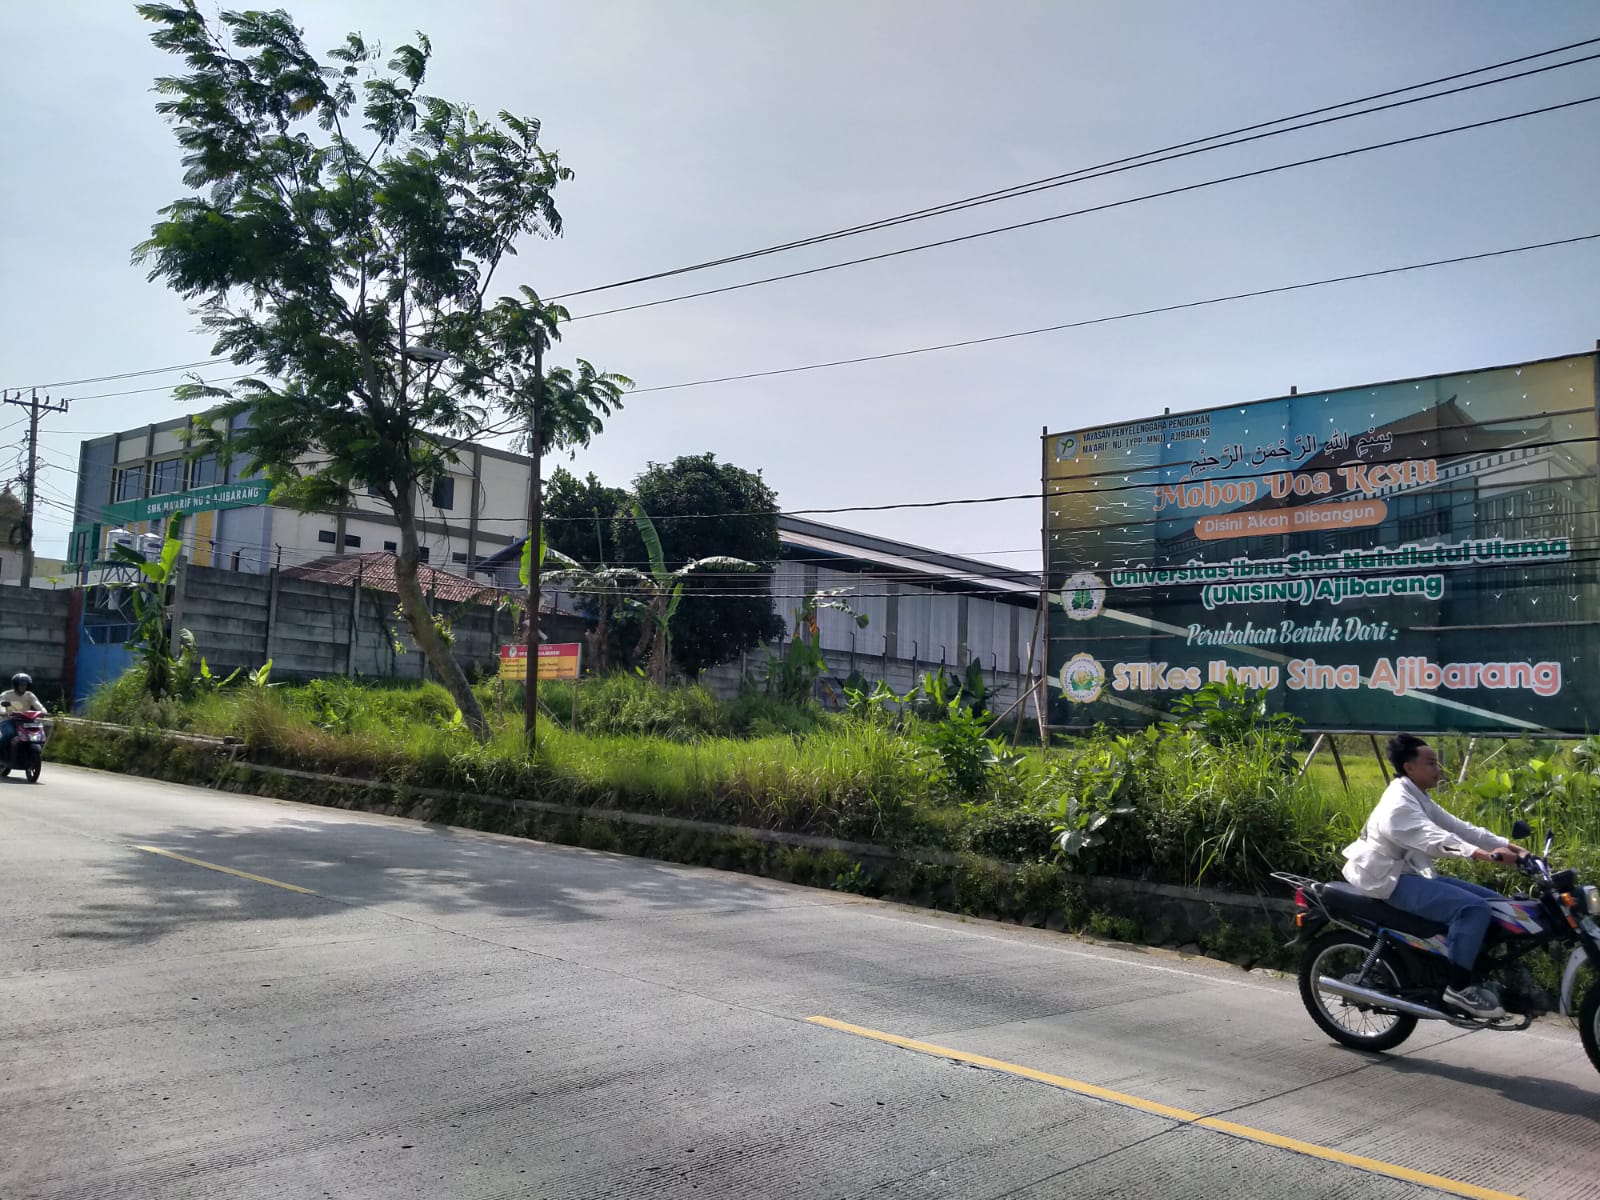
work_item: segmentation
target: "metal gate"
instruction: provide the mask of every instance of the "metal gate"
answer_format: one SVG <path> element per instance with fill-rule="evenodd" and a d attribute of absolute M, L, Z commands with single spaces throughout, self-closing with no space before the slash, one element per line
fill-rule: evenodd
<path fill-rule="evenodd" d="M 126 588 L 91 587 L 85 590 L 83 614 L 80 622 L 72 701 L 73 710 L 80 709 L 100 686 L 118 679 L 135 661 L 134 652 L 126 645 L 134 633 Z"/>

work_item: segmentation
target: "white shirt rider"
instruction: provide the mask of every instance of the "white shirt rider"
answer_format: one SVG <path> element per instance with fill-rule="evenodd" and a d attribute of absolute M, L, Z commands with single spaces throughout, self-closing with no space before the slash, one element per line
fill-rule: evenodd
<path fill-rule="evenodd" d="M 0 694 L 0 720 L 25 712 L 47 712 L 45 706 L 31 690 L 18 691 L 14 689 L 9 689 Z"/>

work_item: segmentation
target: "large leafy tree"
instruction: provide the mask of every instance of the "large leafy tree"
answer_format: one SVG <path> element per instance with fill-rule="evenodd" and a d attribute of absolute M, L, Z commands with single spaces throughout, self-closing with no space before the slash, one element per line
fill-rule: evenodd
<path fill-rule="evenodd" d="M 585 566 L 617 565 L 619 559 L 614 530 L 614 519 L 631 511 L 631 500 L 626 489 L 606 486 L 592 472 L 582 479 L 558 466 L 546 482 L 543 505 L 546 545 Z"/>
<path fill-rule="evenodd" d="M 701 560 L 736 559 L 757 565 L 761 569 L 702 567 L 681 576 L 682 594 L 671 615 L 670 646 L 675 664 L 691 674 L 734 658 L 741 652 L 781 635 L 784 623 L 773 611 L 770 593 L 771 566 L 779 557 L 777 496 L 758 473 L 717 461 L 712 453 L 680 457 L 668 464 L 651 464 L 635 481 L 634 496 L 640 509 L 649 514 L 658 530 L 662 563 L 669 573 Z M 632 515 L 617 519 L 614 532 L 624 560 L 651 563 L 653 557 Z"/>
<path fill-rule="evenodd" d="M 495 270 L 525 236 L 556 237 L 563 227 L 552 194 L 572 173 L 541 143 L 539 122 L 501 112 L 496 121 L 421 90 L 432 49 L 425 35 L 397 48 L 388 61 L 356 33 L 319 60 L 284 11 L 223 12 L 213 22 L 187 2 L 139 5 L 157 47 L 183 60 L 185 73 L 157 79 L 158 110 L 175 126 L 190 194 L 167 206 L 134 258 L 196 306 L 220 353 L 260 372 L 224 390 L 191 384 L 181 395 L 220 401 L 199 436 L 203 447 L 222 441 L 229 417 L 249 416 L 223 452 L 245 456 L 274 483 L 274 500 L 310 510 L 344 505 L 356 488 L 372 488 L 399 524 L 399 601 L 410 632 L 479 737 L 485 720 L 417 581 L 419 501 L 425 489 L 451 465 L 465 440 L 539 426 L 535 456 L 554 446 L 587 442 L 616 407 L 627 381 L 586 364 L 544 372 L 542 357 L 568 315 L 527 288 L 488 302 Z"/>

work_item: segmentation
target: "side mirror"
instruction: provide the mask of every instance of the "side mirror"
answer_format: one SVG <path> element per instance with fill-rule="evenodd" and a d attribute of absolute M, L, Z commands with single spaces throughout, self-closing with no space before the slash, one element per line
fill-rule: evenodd
<path fill-rule="evenodd" d="M 1528 838 L 1532 833 L 1531 825 L 1524 819 L 1519 819 L 1513 824 L 1512 831 L 1512 837 L 1519 841 Z"/>

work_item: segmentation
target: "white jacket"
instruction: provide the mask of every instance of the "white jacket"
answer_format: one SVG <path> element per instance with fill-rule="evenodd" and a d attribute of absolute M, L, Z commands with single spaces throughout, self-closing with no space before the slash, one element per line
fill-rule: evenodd
<path fill-rule="evenodd" d="M 0 720 L 6 719 L 17 712 L 30 711 L 44 712 L 45 708 L 36 695 L 30 691 L 18 692 L 13 689 L 9 689 L 0 694 Z"/>
<path fill-rule="evenodd" d="M 1443 856 L 1470 858 L 1475 848 L 1490 851 L 1510 845 L 1505 839 L 1448 813 L 1403 775 L 1391 781 L 1365 825 L 1360 838 L 1342 851 L 1347 861 L 1342 872 L 1352 887 L 1376 899 L 1388 899 L 1402 874 L 1416 874 L 1432 878 L 1432 861 Z"/>

